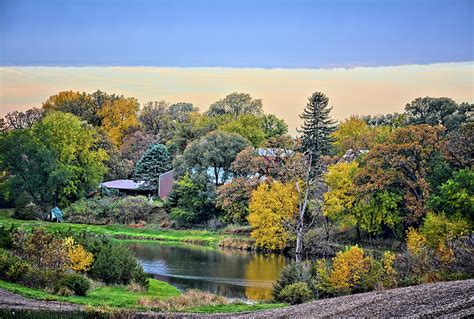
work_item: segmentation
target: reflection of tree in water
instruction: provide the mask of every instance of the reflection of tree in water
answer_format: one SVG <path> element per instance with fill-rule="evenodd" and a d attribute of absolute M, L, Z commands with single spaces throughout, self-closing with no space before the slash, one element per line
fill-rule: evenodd
<path fill-rule="evenodd" d="M 204 290 L 220 295 L 232 298 L 247 298 L 253 300 L 269 299 L 271 295 L 271 283 L 277 278 L 279 271 L 285 264 L 285 257 L 275 255 L 260 255 L 244 251 L 234 250 L 218 250 L 189 246 L 173 246 L 156 243 L 135 243 L 128 245 L 144 265 L 147 272 L 153 274 L 156 278 L 170 283 L 181 289 L 194 288 Z"/>
<path fill-rule="evenodd" d="M 262 255 L 254 254 L 252 258 L 245 268 L 245 279 L 250 282 L 254 282 L 254 285 L 251 284 L 245 288 L 245 297 L 251 300 L 268 300 L 272 298 L 272 284 L 278 277 L 281 269 L 285 266 L 286 260 L 284 256 L 272 254 L 268 255 Z"/>

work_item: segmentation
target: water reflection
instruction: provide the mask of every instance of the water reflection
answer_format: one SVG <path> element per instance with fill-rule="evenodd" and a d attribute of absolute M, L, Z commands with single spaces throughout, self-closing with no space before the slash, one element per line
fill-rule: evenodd
<path fill-rule="evenodd" d="M 283 255 L 264 254 L 266 255 L 235 250 L 219 250 L 196 246 L 186 245 L 173 246 L 161 243 L 149 242 L 151 243 L 133 243 L 129 245 L 143 266 L 146 272 L 153 275 L 157 279 L 165 281 L 181 289 L 196 288 L 231 298 L 239 298 L 253 300 L 267 300 L 271 299 L 272 284 L 278 277 L 280 271 L 286 263 L 286 259 Z"/>

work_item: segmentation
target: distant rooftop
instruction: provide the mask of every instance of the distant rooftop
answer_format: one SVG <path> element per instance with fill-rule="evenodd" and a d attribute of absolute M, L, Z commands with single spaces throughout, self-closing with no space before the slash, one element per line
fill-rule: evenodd
<path fill-rule="evenodd" d="M 145 182 L 143 181 L 136 181 L 138 182 L 131 180 L 112 180 L 114 181 L 103 182 L 101 185 L 107 188 L 117 189 L 128 190 L 137 190 L 145 184 Z"/>

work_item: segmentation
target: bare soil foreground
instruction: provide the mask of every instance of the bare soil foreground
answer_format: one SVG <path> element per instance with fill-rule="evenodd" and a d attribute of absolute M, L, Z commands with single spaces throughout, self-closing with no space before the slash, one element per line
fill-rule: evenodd
<path fill-rule="evenodd" d="M 309 318 L 332 317 L 436 317 L 444 316 L 453 317 L 474 317 L 474 279 L 462 281 L 446 282 L 394 289 L 381 292 L 373 292 L 320 300 L 300 305 L 260 312 L 233 314 L 217 314 L 209 315 L 174 313 L 158 313 L 148 312 L 137 313 L 131 316 L 138 319 L 151 318 Z M 60 311 L 74 311 L 81 310 L 80 306 L 63 303 L 31 300 L 0 289 L 0 308 Z"/>

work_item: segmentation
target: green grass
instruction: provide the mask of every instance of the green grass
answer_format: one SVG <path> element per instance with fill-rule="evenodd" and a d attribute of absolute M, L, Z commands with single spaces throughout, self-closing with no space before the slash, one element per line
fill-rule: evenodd
<path fill-rule="evenodd" d="M 156 297 L 164 299 L 172 296 L 176 296 L 180 294 L 178 289 L 166 283 L 154 279 L 150 279 L 150 286 L 148 292 L 144 293 L 130 292 L 126 286 L 103 286 L 93 289 L 85 296 L 62 296 L 56 295 L 40 290 L 26 287 L 21 285 L 0 280 L 0 288 L 7 290 L 27 298 L 50 301 L 59 301 L 96 307 L 105 306 L 116 308 L 139 309 L 143 309 L 137 301 L 141 298 L 149 298 Z M 255 311 L 272 309 L 286 306 L 286 304 L 280 303 L 273 304 L 269 303 L 243 304 L 245 303 L 232 303 L 212 306 L 201 306 L 188 308 L 184 312 L 195 313 L 227 313 Z"/>
<path fill-rule="evenodd" d="M 11 210 L 0 210 L 0 224 L 7 227 L 12 224 L 28 229 L 41 226 L 53 231 L 59 231 L 76 233 L 87 232 L 99 235 L 109 236 L 118 239 L 129 240 L 155 240 L 173 242 L 182 242 L 215 247 L 219 241 L 228 236 L 222 235 L 212 231 L 202 230 L 176 230 L 153 228 L 152 224 L 147 227 L 139 229 L 132 228 L 122 225 L 93 225 L 83 224 L 61 223 L 55 223 L 40 221 L 27 221 L 10 218 Z"/>
<path fill-rule="evenodd" d="M 48 293 L 41 290 L 34 289 L 11 283 L 0 280 L 0 287 L 28 298 L 51 301 L 60 301 L 93 306 L 104 306 L 126 308 L 139 308 L 138 299 L 146 297 L 152 297 L 165 298 L 181 294 L 178 289 L 166 283 L 154 279 L 150 279 L 150 286 L 148 292 L 142 293 L 132 292 L 128 290 L 126 286 L 102 286 L 92 290 L 85 296 L 60 296 Z"/>

